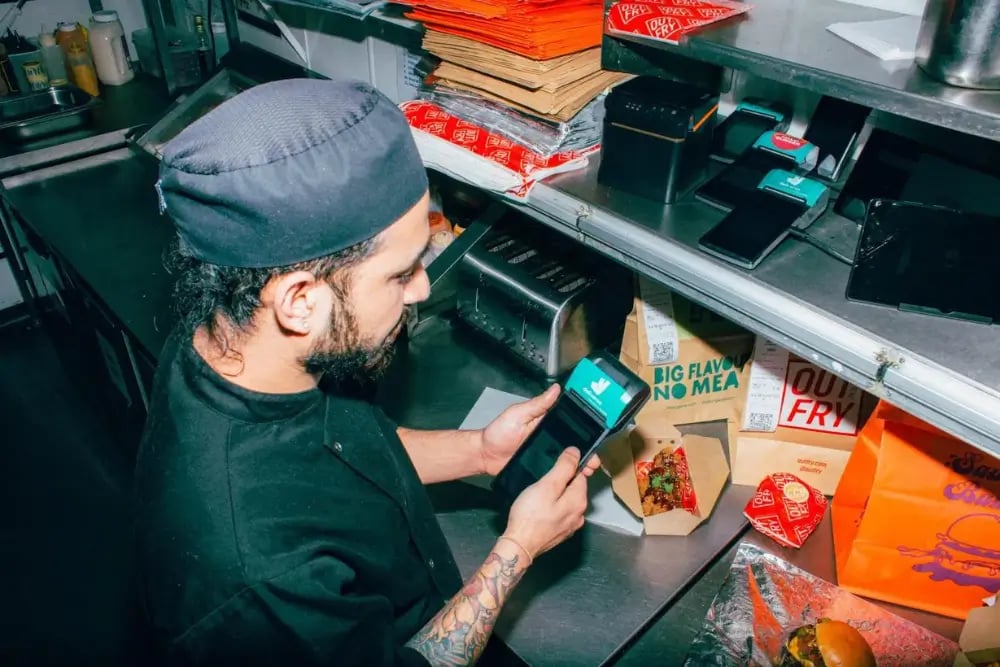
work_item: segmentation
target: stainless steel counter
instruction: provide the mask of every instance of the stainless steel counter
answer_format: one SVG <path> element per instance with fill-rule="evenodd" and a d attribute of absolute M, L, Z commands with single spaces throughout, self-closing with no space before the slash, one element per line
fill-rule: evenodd
<path fill-rule="evenodd" d="M 171 324 L 169 299 L 170 283 L 162 262 L 162 253 L 175 234 L 170 221 L 158 213 L 154 184 L 157 172 L 154 164 L 138 157 L 130 149 L 122 148 L 3 179 L 3 195 L 19 216 L 63 258 L 149 354 L 155 357 L 167 335 Z"/>
<path fill-rule="evenodd" d="M 38 140 L 25 143 L 0 142 L 0 170 L 6 174 L 25 166 L 29 168 L 39 164 L 40 159 L 49 156 L 77 156 L 94 152 L 92 145 L 95 140 L 103 140 L 103 145 L 97 149 L 107 149 L 109 140 L 124 144 L 124 138 L 129 129 L 152 121 L 169 106 L 171 100 L 162 81 L 148 75 L 139 74 L 130 82 L 120 86 L 105 86 L 93 109 L 92 120 L 89 124 L 76 130 L 55 134 Z"/>
<path fill-rule="evenodd" d="M 724 22 L 696 32 L 684 39 L 680 45 L 672 45 L 642 37 L 613 35 L 617 39 L 774 79 L 794 86 L 848 100 L 877 109 L 991 139 L 1000 139 L 1000 92 L 966 90 L 939 83 L 927 76 L 912 62 L 897 70 L 825 29 L 831 23 L 894 18 L 896 14 L 831 0 L 754 0 L 752 9 L 742 18 Z"/>
<path fill-rule="evenodd" d="M 743 531 L 744 523 L 741 512 L 752 491 L 742 487 L 729 487 L 720 499 L 712 518 L 687 537 L 646 536 L 640 537 L 624 535 L 599 526 L 588 525 L 566 543 L 539 558 L 512 595 L 496 625 L 496 634 L 521 658 L 530 665 L 604 665 L 614 660 L 669 605 L 678 600 L 685 591 Z M 464 495 L 464 503 L 455 507 L 437 501 L 439 520 L 464 577 L 472 574 L 479 566 L 503 527 L 490 505 L 487 491 L 470 486 Z M 668 630 L 663 644 L 681 649 L 683 643 Z"/>
<path fill-rule="evenodd" d="M 741 511 L 753 490 L 728 486 L 710 518 L 688 537 L 630 536 L 590 523 L 570 541 L 538 559 L 510 599 L 497 624 L 496 633 L 524 661 L 532 665 L 599 665 L 610 661 L 691 584 L 747 527 Z M 460 424 L 485 386 L 529 396 L 545 387 L 502 354 L 444 320 L 436 318 L 417 331 L 386 385 L 382 403 L 401 424 L 422 428 L 455 428 Z M 461 482 L 432 490 L 440 521 L 464 577 L 472 574 L 480 564 L 504 526 L 485 490 Z M 693 432 L 726 440 L 724 423 L 702 425 Z M 592 479 L 592 492 L 599 482 Z"/>

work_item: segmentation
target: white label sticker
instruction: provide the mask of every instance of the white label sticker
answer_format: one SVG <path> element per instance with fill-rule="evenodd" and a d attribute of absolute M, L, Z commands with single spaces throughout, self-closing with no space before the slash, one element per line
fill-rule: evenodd
<path fill-rule="evenodd" d="M 640 325 L 644 326 L 647 339 L 649 364 L 654 365 L 676 362 L 679 352 L 679 343 L 673 308 L 672 295 L 668 288 L 640 276 L 639 283 L 640 295 L 642 303 L 640 310 Z"/>
<path fill-rule="evenodd" d="M 805 503 L 808 499 L 810 494 L 807 488 L 801 483 L 792 481 L 785 484 L 783 491 L 784 496 L 793 503 Z"/>
<path fill-rule="evenodd" d="M 755 340 L 754 354 L 751 367 L 747 401 L 744 416 L 743 431 L 764 432 L 774 432 L 778 427 L 789 357 L 788 351 L 768 340 L 759 336 Z"/>
<path fill-rule="evenodd" d="M 859 427 L 860 405 L 862 393 L 859 388 L 825 370 L 803 361 L 793 361 L 788 364 L 787 376 L 779 425 L 822 432 L 856 435 Z"/>

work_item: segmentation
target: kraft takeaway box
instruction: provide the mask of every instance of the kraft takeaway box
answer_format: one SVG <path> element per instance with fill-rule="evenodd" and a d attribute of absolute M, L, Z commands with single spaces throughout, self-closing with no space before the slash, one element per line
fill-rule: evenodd
<path fill-rule="evenodd" d="M 757 486 L 766 476 L 777 473 L 791 473 L 826 495 L 832 496 L 843 473 L 861 427 L 876 402 L 872 396 L 828 371 L 790 354 L 772 342 L 757 337 L 743 404 L 741 429 L 729 443 L 734 485 Z"/>
<path fill-rule="evenodd" d="M 1000 663 L 1000 605 L 994 605 L 974 609 L 970 611 L 963 627 L 959 640 L 959 646 L 961 650 L 954 663 L 954 667 L 977 667 L 981 665 L 992 665 Z"/>
<path fill-rule="evenodd" d="M 621 361 L 650 385 L 653 394 L 643 412 L 661 414 L 670 425 L 690 424 L 724 420 L 728 420 L 730 439 L 734 436 L 742 420 L 743 399 L 754 339 L 753 334 L 659 285 L 640 279 L 638 297 L 625 325 L 620 356 Z"/>
<path fill-rule="evenodd" d="M 693 435 L 683 435 L 660 414 L 648 411 L 648 404 L 637 416 L 635 428 L 619 437 L 602 451 L 602 463 L 612 479 L 612 488 L 619 500 L 636 516 L 642 519 L 645 533 L 651 535 L 688 535 L 709 517 L 725 485 L 729 470 L 721 440 Z"/>

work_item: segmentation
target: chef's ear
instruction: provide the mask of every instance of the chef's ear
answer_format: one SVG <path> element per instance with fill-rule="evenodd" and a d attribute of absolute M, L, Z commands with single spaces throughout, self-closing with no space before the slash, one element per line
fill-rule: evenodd
<path fill-rule="evenodd" d="M 323 305 L 320 298 L 320 288 L 324 283 L 318 280 L 312 273 L 305 271 L 297 271 L 277 277 L 269 286 L 270 300 L 262 300 L 265 306 L 270 305 L 277 323 L 281 329 L 292 334 L 308 335 L 317 325 Z"/>

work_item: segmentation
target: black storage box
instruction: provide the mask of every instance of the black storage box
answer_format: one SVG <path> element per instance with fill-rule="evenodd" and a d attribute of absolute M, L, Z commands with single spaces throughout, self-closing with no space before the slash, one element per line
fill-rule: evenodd
<path fill-rule="evenodd" d="M 605 185 L 664 203 L 672 203 L 696 184 L 703 174 L 709 159 L 718 107 L 718 93 L 677 82 L 649 77 L 640 77 L 617 87 L 607 96 L 603 129 L 602 152 L 598 181 Z"/>

